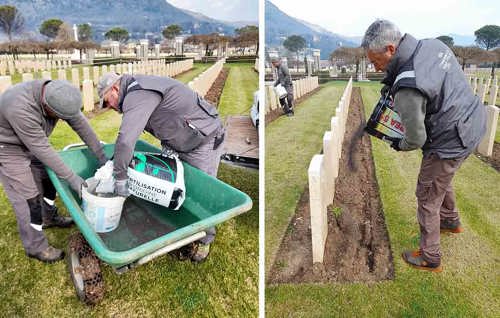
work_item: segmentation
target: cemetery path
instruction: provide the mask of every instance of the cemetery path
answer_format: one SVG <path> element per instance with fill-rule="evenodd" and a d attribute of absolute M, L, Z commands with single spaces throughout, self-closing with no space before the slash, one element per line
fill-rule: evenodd
<path fill-rule="evenodd" d="M 394 278 L 394 272 L 391 251 L 378 188 L 372 154 L 370 138 L 365 134 L 361 139 L 353 138 L 364 119 L 364 109 L 359 88 L 353 88 L 350 110 L 343 144 L 338 176 L 336 180 L 334 203 L 328 207 L 328 234 L 325 249 L 324 263 L 312 265 L 310 218 L 308 188 L 305 189 L 297 206 L 296 213 L 292 219 L 281 245 L 269 276 L 269 284 L 290 283 L 374 281 Z M 348 152 L 352 142 L 357 143 L 352 154 L 356 169 L 350 170 L 348 166 Z"/>

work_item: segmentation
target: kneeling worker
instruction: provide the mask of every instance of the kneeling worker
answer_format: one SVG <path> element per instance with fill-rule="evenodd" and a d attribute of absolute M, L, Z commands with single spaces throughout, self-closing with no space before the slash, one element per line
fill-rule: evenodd
<path fill-rule="evenodd" d="M 102 106 L 111 108 L 123 114 L 122 121 L 115 147 L 114 162 L 115 192 L 120 195 L 127 196 L 128 192 L 127 182 L 128 178 L 127 169 L 132 158 L 135 145 L 141 133 L 145 130 L 153 135 L 161 141 L 164 152 L 174 151 L 178 153 L 180 159 L 216 178 L 220 159 L 224 137 L 224 129 L 216 109 L 186 85 L 172 78 L 142 75 L 120 75 L 113 73 L 108 73 L 103 75 L 98 84 L 98 91 Z M 206 231 L 207 235 L 191 247 L 187 254 L 194 262 L 200 262 L 208 256 L 210 244 L 215 239 L 215 228 L 211 228 Z"/>
<path fill-rule="evenodd" d="M 50 144 L 48 138 L 59 119 L 65 120 L 95 154 L 101 165 L 107 161 L 101 145 L 81 111 L 82 99 L 78 89 L 66 81 L 36 80 L 15 85 L 0 95 L 0 181 L 16 215 L 20 235 L 26 254 L 43 262 L 53 262 L 64 258 L 64 252 L 49 245 L 42 229 L 50 226 L 69 227 L 73 222 L 71 218 L 59 216 L 54 203 L 56 192 L 44 168 L 44 164 L 52 169 L 60 178 L 66 180 L 74 191 L 81 195 L 81 190 L 84 180 L 67 167 Z"/>

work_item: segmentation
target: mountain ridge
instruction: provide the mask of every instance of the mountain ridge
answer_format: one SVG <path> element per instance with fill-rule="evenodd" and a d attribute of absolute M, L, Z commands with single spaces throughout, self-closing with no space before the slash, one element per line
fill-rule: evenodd
<path fill-rule="evenodd" d="M 163 27 L 173 24 L 178 24 L 183 28 L 183 33 L 192 34 L 200 34 L 217 32 L 230 35 L 234 34 L 235 25 L 241 24 L 217 20 L 193 11 L 178 8 L 164 0 L 123 0 L 119 1 L 105 0 L 98 1 L 82 0 L 7 0 L 2 3 L 16 6 L 25 19 L 25 30 L 30 37 L 41 38 L 38 29 L 43 21 L 50 18 L 58 18 L 71 25 L 76 24 L 88 23 L 92 25 L 94 40 L 99 41 L 104 39 L 104 33 L 112 27 L 122 27 L 128 30 L 133 39 L 144 38 L 146 33 L 154 33 L 160 38 Z"/>
<path fill-rule="evenodd" d="M 299 19 L 290 16 L 282 11 L 270 1 L 266 0 L 265 5 L 266 10 L 265 15 L 266 28 L 265 32 L 266 40 L 266 45 L 281 45 L 285 38 L 291 35 L 299 35 L 305 38 L 309 47 L 321 49 L 321 59 L 327 59 L 334 50 L 340 46 L 347 46 L 354 47 L 358 45 L 346 37 L 332 32 L 318 25 Z"/>

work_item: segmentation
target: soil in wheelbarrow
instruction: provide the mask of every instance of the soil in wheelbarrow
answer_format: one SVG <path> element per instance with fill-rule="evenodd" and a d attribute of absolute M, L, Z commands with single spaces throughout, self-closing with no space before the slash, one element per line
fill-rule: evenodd
<path fill-rule="evenodd" d="M 205 99 L 211 103 L 217 108 L 220 100 L 220 97 L 222 93 L 225 83 L 226 80 L 229 73 L 229 69 L 227 68 L 223 68 L 205 96 Z"/>
<path fill-rule="evenodd" d="M 309 194 L 308 188 L 305 189 L 296 208 L 296 212 L 289 225 L 268 278 L 268 284 L 293 283 L 308 283 L 376 281 L 394 278 L 394 271 L 391 248 L 387 231 L 375 172 L 370 139 L 366 134 L 359 138 L 359 126 L 364 120 L 363 105 L 359 89 L 354 87 L 343 145 L 339 174 L 336 180 L 334 201 L 328 208 L 328 232 L 323 263 L 312 264 L 311 232 L 310 225 Z M 351 156 L 354 168 L 346 160 Z M 357 143 L 351 147 L 352 142 Z"/>

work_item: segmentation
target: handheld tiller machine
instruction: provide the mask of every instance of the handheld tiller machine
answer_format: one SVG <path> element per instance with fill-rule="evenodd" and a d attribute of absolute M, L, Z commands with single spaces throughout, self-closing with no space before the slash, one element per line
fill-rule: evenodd
<path fill-rule="evenodd" d="M 367 133 L 384 141 L 392 144 L 396 140 L 402 139 L 405 133 L 405 130 L 400 117 L 393 109 L 393 99 L 389 93 L 385 93 L 380 99 L 373 111 L 364 129 Z"/>

